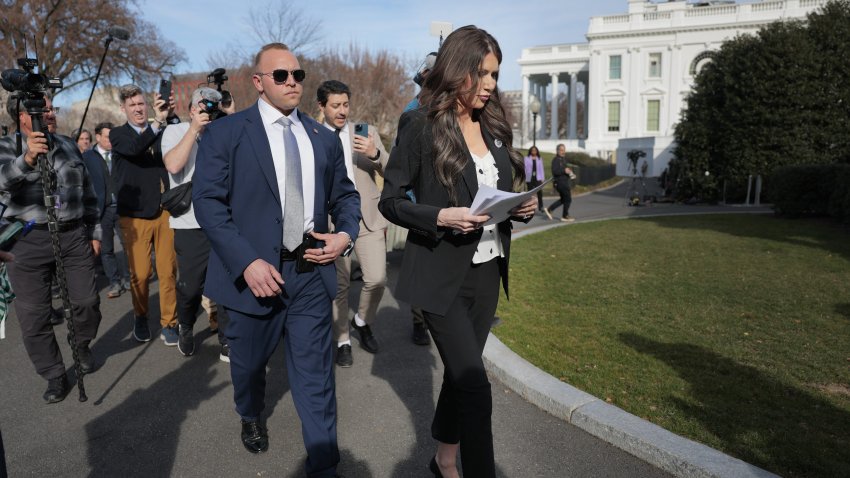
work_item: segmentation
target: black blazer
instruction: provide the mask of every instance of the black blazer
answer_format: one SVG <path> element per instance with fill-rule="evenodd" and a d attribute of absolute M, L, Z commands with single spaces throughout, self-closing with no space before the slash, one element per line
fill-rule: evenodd
<path fill-rule="evenodd" d="M 409 230 L 396 294 L 398 298 L 432 313 L 444 315 L 456 296 L 470 267 L 482 232 L 455 234 L 449 229 L 436 227 L 439 210 L 450 206 L 448 192 L 439 182 L 434 171 L 431 126 L 422 109 L 404 113 L 399 122 L 398 145 L 393 149 L 384 172 L 384 184 L 379 207 L 380 212 L 391 222 Z M 512 191 L 512 169 L 507 145 L 498 142 L 482 128 L 484 139 L 495 160 L 499 175 L 497 186 L 499 190 Z M 457 196 L 460 207 L 469 207 L 479 189 L 473 159 L 467 149 L 468 162 L 457 182 Z M 511 226 L 510 219 L 497 225 L 505 256 L 497 260 L 504 289 L 508 294 L 508 262 L 510 254 Z M 415 204 L 406 194 L 410 188 L 417 198 Z"/>
<path fill-rule="evenodd" d="M 121 216 L 144 218 L 154 218 L 161 212 L 160 204 L 162 191 L 168 188 L 169 182 L 158 141 L 161 137 L 162 129 L 155 135 L 149 126 L 140 134 L 127 123 L 110 130 L 110 140 L 112 144 L 113 173 L 116 189 L 117 213 Z"/>

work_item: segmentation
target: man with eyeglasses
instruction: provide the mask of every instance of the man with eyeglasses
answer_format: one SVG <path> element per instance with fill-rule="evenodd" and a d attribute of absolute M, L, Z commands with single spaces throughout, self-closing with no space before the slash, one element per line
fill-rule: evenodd
<path fill-rule="evenodd" d="M 302 433 L 307 454 L 306 471 L 309 477 L 335 477 L 338 460 L 331 301 L 336 291 L 335 258 L 350 252 L 359 230 L 360 200 L 352 182 L 348 179 L 342 145 L 335 134 L 298 110 L 305 74 L 294 54 L 283 44 L 275 43 L 263 46 L 254 59 L 253 83 L 260 97 L 255 106 L 208 124 L 200 143 L 193 183 L 194 213 L 212 246 L 204 294 L 226 308 L 230 321 L 227 328 L 236 409 L 242 420 L 242 444 L 254 454 L 268 450 L 268 435 L 260 419 L 264 406 L 266 364 L 282 338 L 290 388 L 302 425 Z M 328 215 L 333 221 L 336 233 L 329 234 Z"/>
<path fill-rule="evenodd" d="M 50 139 L 41 131 L 33 131 L 32 118 L 13 98 L 7 104 L 7 111 L 12 118 L 18 118 L 24 141 L 22 154 L 18 155 L 12 138 L 0 139 L 0 193 L 8 200 L 7 219 L 36 223 L 31 231 L 16 242 L 11 251 L 15 260 L 7 264 L 10 281 L 16 294 L 15 309 L 21 328 L 24 345 L 37 373 L 49 382 L 43 397 L 46 403 L 55 403 L 63 400 L 70 390 L 64 361 L 51 325 L 51 279 L 56 269 L 56 264 L 43 196 L 41 173 L 37 160 L 40 154 L 46 154 L 55 174 L 59 242 L 75 328 L 79 357 L 82 373 L 92 373 L 96 367 L 89 344 L 95 337 L 101 320 L 100 303 L 96 288 L 93 255 L 99 254 L 101 233 L 98 220 L 97 200 L 82 158 L 75 142 L 70 138 L 56 134 L 56 117 L 50 99 L 46 99 L 46 111 L 42 117 Z"/>

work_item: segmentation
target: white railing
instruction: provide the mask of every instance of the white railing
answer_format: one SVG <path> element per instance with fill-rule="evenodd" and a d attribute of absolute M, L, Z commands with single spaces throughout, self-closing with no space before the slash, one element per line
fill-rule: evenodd
<path fill-rule="evenodd" d="M 603 17 L 603 24 L 607 24 L 628 23 L 631 16 L 627 15 L 617 15 L 615 16 L 607 16 Z"/>
<path fill-rule="evenodd" d="M 730 6 L 704 7 L 695 7 L 690 9 L 685 12 L 685 17 L 711 16 L 714 15 L 735 15 L 738 6 L 732 5 Z"/>
<path fill-rule="evenodd" d="M 780 1 L 775 2 L 771 2 L 757 3 L 751 5 L 751 10 L 754 12 L 759 12 L 777 10 L 781 10 L 784 6 L 784 2 Z"/>
<path fill-rule="evenodd" d="M 652 21 L 670 19 L 672 15 L 670 12 L 655 12 L 651 13 L 645 13 L 642 18 L 646 21 Z"/>
<path fill-rule="evenodd" d="M 552 53 L 553 49 L 552 47 L 530 47 L 532 48 L 528 48 L 528 52 L 530 55 L 539 54 L 548 54 Z"/>
<path fill-rule="evenodd" d="M 804 8 L 806 8 L 824 5 L 827 1 L 828 0 L 800 0 L 800 6 Z"/>

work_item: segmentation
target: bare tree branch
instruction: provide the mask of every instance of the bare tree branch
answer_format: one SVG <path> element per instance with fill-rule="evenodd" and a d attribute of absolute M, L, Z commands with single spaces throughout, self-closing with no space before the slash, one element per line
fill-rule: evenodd
<path fill-rule="evenodd" d="M 247 20 L 256 40 L 261 44 L 277 42 L 286 44 L 293 51 L 300 53 L 307 52 L 322 39 L 322 21 L 311 16 L 292 0 L 268 1 L 264 6 L 250 8 Z"/>
<path fill-rule="evenodd" d="M 66 86 L 59 94 L 92 81 L 96 73 L 109 28 L 115 26 L 127 29 L 131 35 L 131 42 L 114 41 L 105 62 L 101 78 L 107 83 L 129 77 L 147 87 L 165 70 L 171 69 L 185 58 L 184 53 L 173 43 L 164 39 L 158 30 L 134 11 L 131 0 L 18 0 L 0 2 L 0 66 L 7 68 L 15 67 L 15 59 L 25 56 L 24 44 L 29 47 L 28 57 L 38 52 L 39 72 L 62 79 Z"/>

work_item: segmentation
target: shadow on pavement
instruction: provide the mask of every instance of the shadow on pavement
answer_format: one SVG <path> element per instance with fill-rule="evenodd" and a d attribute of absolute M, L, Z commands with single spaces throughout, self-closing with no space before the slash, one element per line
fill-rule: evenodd
<path fill-rule="evenodd" d="M 625 344 L 637 351 L 654 357 L 675 370 L 690 386 L 689 393 L 694 401 L 670 397 L 665 397 L 686 415 L 696 420 L 718 440 L 722 448 L 745 461 L 786 476 L 846 476 L 850 466 L 850 456 L 846 452 L 850 443 L 850 414 L 819 398 L 781 382 L 752 367 L 745 366 L 702 347 L 686 343 L 663 343 L 632 333 L 621 333 L 618 338 Z M 773 427 L 772 423 L 783 423 L 783 427 Z"/>
<path fill-rule="evenodd" d="M 88 446 L 89 477 L 118 476 L 170 476 L 175 460 L 180 438 L 180 429 L 189 412 L 227 387 L 228 384 L 210 385 L 215 374 L 213 367 L 219 362 L 214 355 L 199 355 L 192 358 L 145 389 L 135 391 L 124 402 L 89 422 L 85 428 Z"/>

